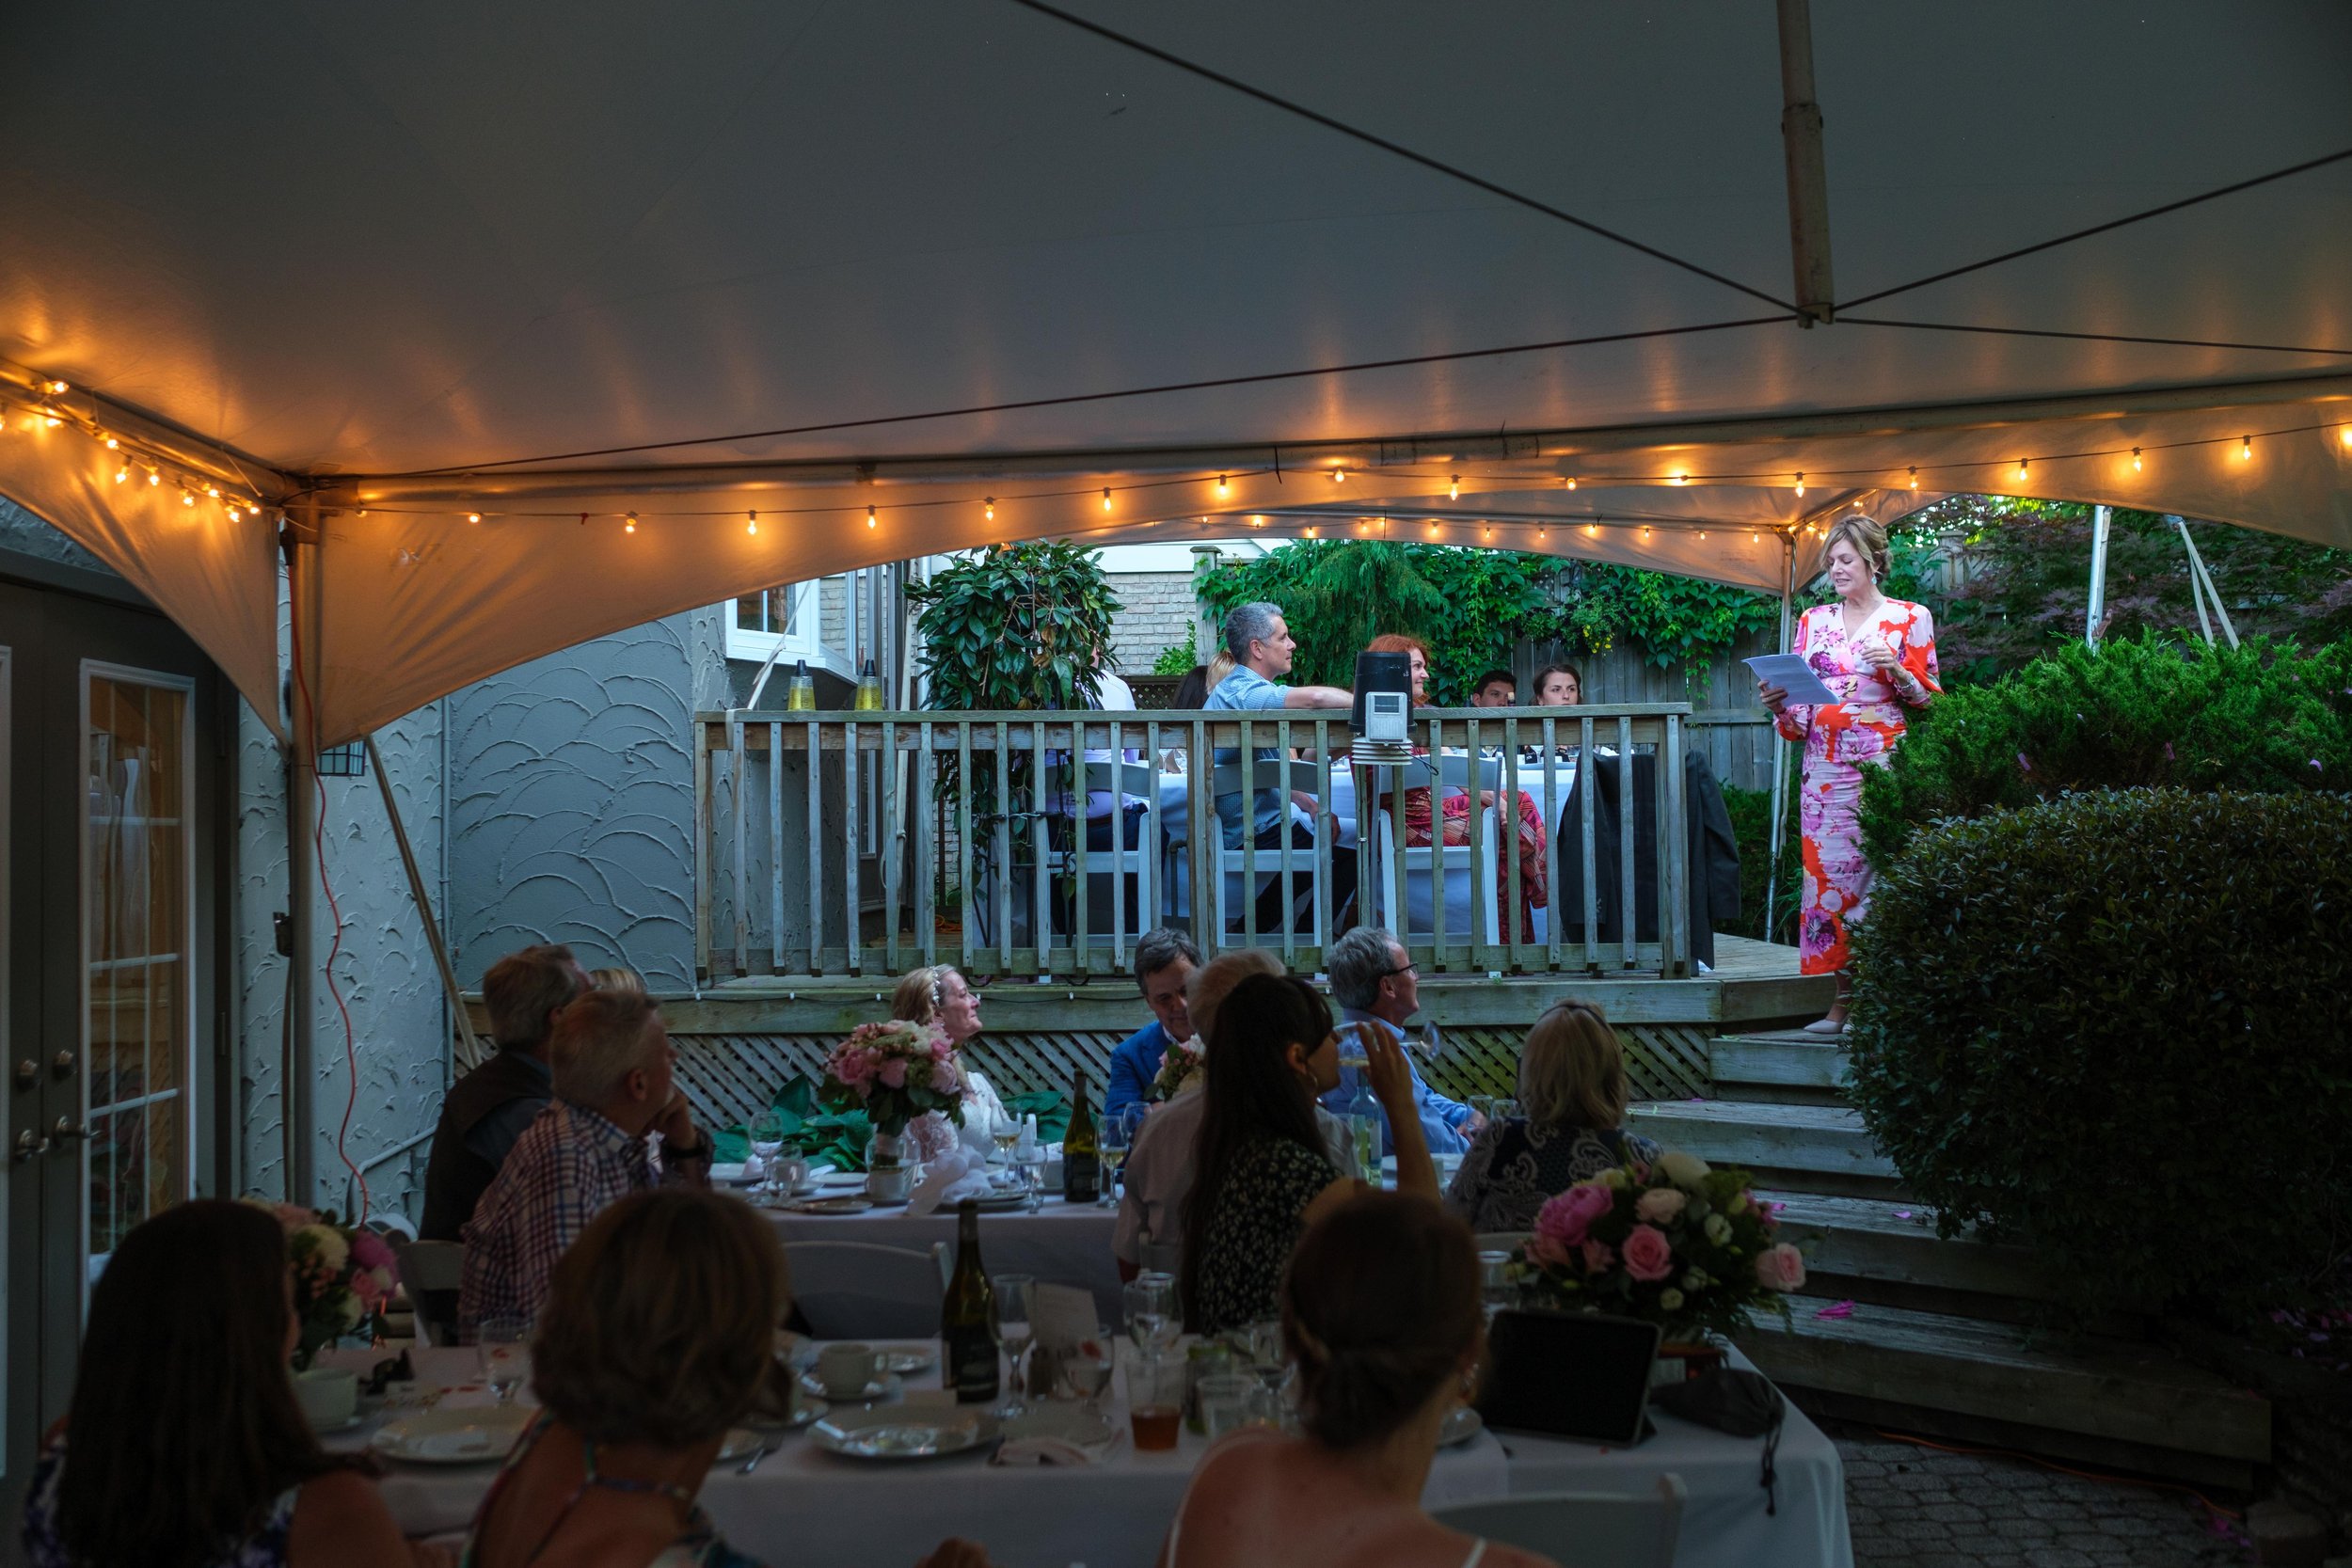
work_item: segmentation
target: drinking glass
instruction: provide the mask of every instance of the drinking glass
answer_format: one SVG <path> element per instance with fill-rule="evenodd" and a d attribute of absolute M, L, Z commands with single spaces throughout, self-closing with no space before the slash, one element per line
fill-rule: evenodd
<path fill-rule="evenodd" d="M 999 1112 L 993 1118 L 989 1131 L 994 1147 L 1002 1163 L 1010 1168 L 1014 1164 L 1012 1156 L 1020 1138 L 1023 1123 L 1007 1112 Z"/>
<path fill-rule="evenodd" d="M 1515 1291 L 1508 1277 L 1509 1251 L 1490 1250 L 1478 1253 L 1483 1309 L 1490 1324 L 1496 1313 L 1514 1305 Z"/>
<path fill-rule="evenodd" d="M 1026 1413 L 1024 1358 L 1032 1337 L 1031 1313 L 1034 1275 L 1005 1274 L 992 1279 L 991 1329 L 998 1344 L 1010 1360 L 1010 1374 L 1006 1400 L 991 1412 L 1001 1418 L 1017 1417 Z"/>
<path fill-rule="evenodd" d="M 1471 1094 L 1466 1099 L 1470 1107 L 1488 1123 L 1496 1121 L 1499 1097 L 1491 1094 Z"/>
<path fill-rule="evenodd" d="M 1338 1065 L 1342 1068 L 1368 1069 L 1368 1055 L 1364 1034 L 1366 1025 L 1353 1022 L 1340 1024 L 1335 1031 L 1338 1046 Z"/>
<path fill-rule="evenodd" d="M 1178 1314 L 1176 1282 L 1172 1275 L 1146 1270 L 1125 1285 L 1122 1292 L 1129 1334 L 1139 1351 L 1149 1353 L 1164 1350 L 1172 1345 L 1182 1330 Z"/>
<path fill-rule="evenodd" d="M 1018 1150 L 1014 1157 L 1021 1170 L 1023 1190 L 1026 1196 L 1026 1209 L 1033 1213 L 1042 1208 L 1045 1189 L 1041 1176 L 1046 1160 L 1046 1153 L 1042 1146 L 1034 1146 L 1026 1149 Z"/>
<path fill-rule="evenodd" d="M 1083 1402 L 1084 1410 L 1090 1416 L 1101 1417 L 1100 1397 L 1112 1379 L 1115 1341 L 1110 1328 L 1099 1325 L 1093 1338 L 1082 1341 L 1063 1355 L 1061 1362 L 1061 1381 L 1071 1396 Z"/>
<path fill-rule="evenodd" d="M 1186 1366 L 1182 1357 L 1157 1351 L 1146 1351 L 1128 1363 L 1128 1390 L 1133 1443 L 1137 1451 L 1165 1451 L 1176 1448 L 1182 1424 Z"/>
<path fill-rule="evenodd" d="M 1250 1422 L 1254 1398 L 1260 1386 L 1252 1375 L 1236 1372 L 1219 1372 L 1201 1376 L 1197 1386 L 1203 1433 L 1210 1442 Z"/>
<path fill-rule="evenodd" d="M 1134 1123 L 1130 1114 L 1134 1107 L 1126 1107 L 1115 1116 L 1105 1117 L 1101 1129 L 1100 1147 L 1103 1178 L 1098 1206 L 1115 1207 L 1118 1201 L 1118 1188 L 1120 1170 L 1132 1142 Z"/>
<path fill-rule="evenodd" d="M 516 1389 L 528 1379 L 530 1369 L 530 1341 L 532 1326 L 528 1320 L 513 1317 L 497 1317 L 482 1320 L 476 1330 L 477 1351 L 483 1375 L 493 1390 L 499 1404 L 511 1403 Z"/>
<path fill-rule="evenodd" d="M 786 1134 L 781 1117 L 771 1107 L 753 1119 L 748 1128 L 751 1153 L 759 1161 L 760 1182 L 756 1192 L 761 1197 L 773 1198 L 780 1189 L 775 1173 L 786 1143 Z"/>

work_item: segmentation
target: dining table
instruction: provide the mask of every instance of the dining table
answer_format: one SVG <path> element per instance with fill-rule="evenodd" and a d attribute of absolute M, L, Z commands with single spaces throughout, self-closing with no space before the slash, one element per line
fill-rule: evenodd
<path fill-rule="evenodd" d="M 913 1564 L 950 1534 L 980 1542 L 999 1568 L 1149 1568 L 1209 1442 L 1186 1429 L 1171 1450 L 1137 1452 L 1131 1438 L 1123 1366 L 1102 1401 L 1110 1441 L 1091 1448 L 1083 1465 L 1010 1465 L 985 1450 L 929 1459 L 852 1459 L 827 1452 L 803 1430 L 765 1434 L 773 1449 L 747 1475 L 736 1460 L 714 1465 L 698 1500 L 734 1548 L 785 1568 Z M 1663 1414 L 1653 1414 L 1656 1434 L 1630 1448 L 1485 1430 L 1437 1452 L 1422 1497 L 1429 1509 L 1533 1493 L 1576 1491 L 1649 1495 L 1665 1473 L 1680 1476 L 1687 1493 L 1677 1568 L 1852 1568 L 1840 1458 L 1827 1435 L 1791 1406 L 1778 1447 L 1774 1487 L 1761 1487 L 1762 1440 L 1736 1437 Z M 381 1492 L 397 1523 L 412 1538 L 442 1537 L 463 1530 L 497 1471 L 493 1462 L 435 1466 L 387 1459 Z M 421 1347 L 410 1352 L 421 1393 L 403 1394 L 409 1406 L 451 1387 L 444 1400 L 483 1399 L 472 1350 Z M 935 1366 L 905 1376 L 889 1402 L 935 1406 L 950 1402 Z M 385 1422 L 405 1413 L 396 1407 L 368 1413 L 358 1427 L 324 1439 L 336 1451 L 364 1451 Z M 325 1364 L 365 1368 L 387 1353 L 380 1349 L 325 1352 Z"/>
<path fill-rule="evenodd" d="M 982 1256 L 989 1272 L 1027 1274 L 1038 1280 L 1084 1288 L 1094 1297 L 1103 1323 L 1120 1322 L 1122 1289 L 1112 1246 L 1117 1209 L 1093 1203 L 1070 1204 L 1057 1195 L 1047 1195 L 1033 1212 L 984 1212 L 980 1217 Z M 805 1213 L 787 1207 L 763 1208 L 784 1243 L 813 1241 L 851 1242 L 927 1252 L 936 1243 L 946 1243 L 952 1253 L 957 1235 L 957 1212 L 947 1204 L 920 1216 L 902 1204 L 880 1206 L 855 1214 Z"/>

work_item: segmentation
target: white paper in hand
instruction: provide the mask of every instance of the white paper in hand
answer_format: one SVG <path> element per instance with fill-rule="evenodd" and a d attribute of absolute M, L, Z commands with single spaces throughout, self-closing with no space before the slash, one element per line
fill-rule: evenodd
<path fill-rule="evenodd" d="M 1762 684 L 1782 688 L 1789 703 L 1815 705 L 1833 704 L 1838 700 L 1823 684 L 1804 658 L 1794 654 L 1775 654 L 1745 658 L 1744 662 Z"/>

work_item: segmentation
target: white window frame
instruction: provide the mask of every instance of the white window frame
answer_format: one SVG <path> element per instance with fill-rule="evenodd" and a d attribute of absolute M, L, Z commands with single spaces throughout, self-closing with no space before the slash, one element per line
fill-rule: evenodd
<path fill-rule="evenodd" d="M 819 636 L 819 583 L 817 579 L 787 585 L 794 594 L 792 619 L 801 629 L 789 634 L 763 631 L 738 625 L 739 596 L 727 598 L 720 607 L 724 629 L 724 649 L 727 658 L 760 662 L 781 650 L 780 657 L 818 659 L 823 655 Z"/>

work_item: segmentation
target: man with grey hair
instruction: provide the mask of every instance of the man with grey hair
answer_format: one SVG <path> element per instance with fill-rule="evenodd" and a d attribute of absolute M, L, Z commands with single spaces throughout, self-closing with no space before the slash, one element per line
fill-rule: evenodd
<path fill-rule="evenodd" d="M 420 1237 L 429 1241 L 453 1241 L 520 1136 L 552 1099 L 548 1043 L 556 1017 L 591 984 L 568 946 L 538 943 L 504 957 L 487 970 L 481 985 L 497 1052 L 449 1087 L 437 1126 L 428 1165 Z"/>
<path fill-rule="evenodd" d="M 1203 709 L 1244 711 L 1348 708 L 1353 702 L 1350 690 L 1324 686 L 1283 687 L 1275 683 L 1292 672 L 1295 645 L 1279 607 L 1264 601 L 1238 605 L 1227 616 L 1224 631 L 1226 649 L 1235 662 L 1233 671 L 1204 699 Z M 1217 795 L 1214 802 L 1225 848 L 1240 848 L 1246 833 L 1259 847 L 1278 847 L 1284 840 L 1313 852 L 1314 829 L 1293 819 L 1291 799 L 1279 787 L 1254 790 L 1246 814 L 1240 790 Z M 1258 895 L 1256 926 L 1260 931 L 1279 930 L 1289 922 L 1295 892 L 1278 873 Z M 1356 866 L 1353 855 L 1333 854 L 1329 905 L 1336 926 L 1356 889 Z M 1239 762 L 1237 748 L 1218 748 L 1212 758 L 1219 766 Z M 1253 753 L 1256 761 L 1281 765 L 1280 752 L 1263 747 Z"/>
<path fill-rule="evenodd" d="M 1114 1048 L 1108 1067 L 1103 1114 L 1106 1125 L 1128 1107 L 1152 1099 L 1152 1087 L 1168 1045 L 1190 1038 L 1194 1031 L 1186 1002 L 1186 988 L 1201 961 L 1201 952 L 1187 934 L 1169 927 L 1156 927 L 1136 942 L 1134 973 L 1153 1020 Z"/>
<path fill-rule="evenodd" d="M 1406 953 L 1391 933 L 1380 927 L 1359 927 L 1336 941 L 1326 952 L 1325 965 L 1334 1001 L 1339 1003 L 1343 1022 L 1362 1028 L 1386 1030 L 1402 1045 L 1405 1040 L 1404 1025 L 1418 1010 L 1417 973 Z M 1471 1108 L 1437 1093 L 1425 1084 L 1408 1051 L 1405 1052 L 1421 1124 L 1432 1153 L 1461 1153 L 1485 1124 L 1485 1118 Z M 1335 1114 L 1344 1116 L 1362 1085 L 1364 1069 L 1343 1065 L 1339 1085 L 1323 1096 L 1320 1103 Z M 1393 1146 L 1383 1117 L 1383 1153 L 1392 1152 Z"/>
<path fill-rule="evenodd" d="M 677 1056 L 657 1006 L 643 995 L 600 990 L 583 994 L 562 1013 L 551 1042 L 555 1101 L 527 1129 L 467 1224 L 458 1308 L 459 1338 L 469 1341 L 484 1321 L 507 1318 L 528 1323 L 538 1313 L 558 1259 L 599 1211 L 628 1193 L 666 1182 L 707 1186 L 712 1146 L 696 1129 L 674 1071 Z"/>

